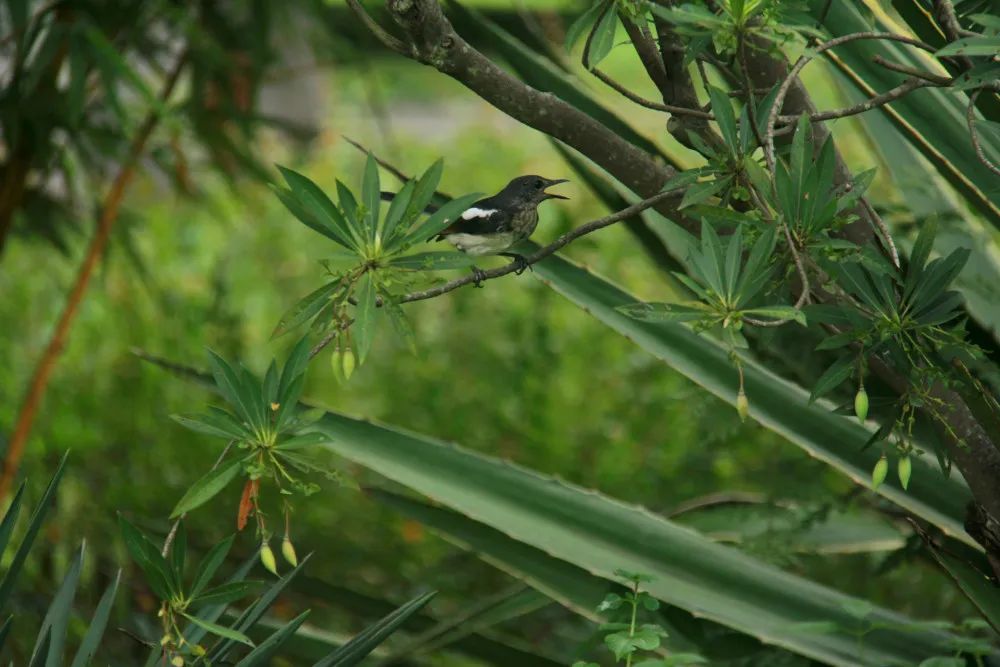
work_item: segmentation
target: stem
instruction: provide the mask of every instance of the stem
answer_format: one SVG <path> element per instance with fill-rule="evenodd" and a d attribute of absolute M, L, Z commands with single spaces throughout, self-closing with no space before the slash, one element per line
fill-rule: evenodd
<path fill-rule="evenodd" d="M 637 614 L 638 602 L 638 594 L 639 588 L 638 581 L 634 581 L 632 589 L 633 594 L 630 602 L 632 607 L 629 631 L 629 636 L 630 638 L 634 637 Z M 626 658 L 626 667 L 631 667 L 632 659 L 632 655 L 631 651 Z"/>

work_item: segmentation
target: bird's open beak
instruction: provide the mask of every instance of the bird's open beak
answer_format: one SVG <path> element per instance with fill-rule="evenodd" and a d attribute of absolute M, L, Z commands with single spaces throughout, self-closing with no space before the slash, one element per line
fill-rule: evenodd
<path fill-rule="evenodd" d="M 565 196 L 553 193 L 545 192 L 545 199 L 559 199 L 568 200 L 569 198 Z M 558 184 L 564 183 L 568 182 L 568 179 L 555 179 L 551 180 L 548 180 L 545 187 L 548 188 Z"/>

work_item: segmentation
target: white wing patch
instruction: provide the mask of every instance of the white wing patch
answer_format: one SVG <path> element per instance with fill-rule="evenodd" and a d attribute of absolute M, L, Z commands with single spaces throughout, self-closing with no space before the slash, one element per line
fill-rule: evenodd
<path fill-rule="evenodd" d="M 495 209 L 482 209 L 475 207 L 471 207 L 462 213 L 461 218 L 464 220 L 471 220 L 477 218 L 486 218 L 498 211 Z"/>

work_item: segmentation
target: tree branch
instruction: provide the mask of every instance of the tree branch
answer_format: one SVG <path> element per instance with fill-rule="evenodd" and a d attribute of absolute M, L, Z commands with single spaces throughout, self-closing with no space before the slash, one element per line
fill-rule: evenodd
<path fill-rule="evenodd" d="M 94 270 L 105 251 L 126 190 L 134 175 L 135 168 L 160 117 L 157 109 L 149 111 L 134 137 L 130 147 L 105 198 L 95 234 L 79 269 L 77 277 L 51 339 L 36 367 L 17 418 L 0 473 L 0 499 L 5 498 L 19 467 L 30 432 L 50 378 L 80 306 Z M 176 85 L 187 59 L 185 55 L 180 56 L 163 84 L 160 100 L 165 103 L 169 98 Z"/>

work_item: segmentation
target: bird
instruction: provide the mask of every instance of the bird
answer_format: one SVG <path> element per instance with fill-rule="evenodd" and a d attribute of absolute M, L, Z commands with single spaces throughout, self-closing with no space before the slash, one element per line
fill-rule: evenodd
<path fill-rule="evenodd" d="M 567 179 L 550 179 L 535 175 L 526 175 L 513 178 L 498 194 L 476 201 L 451 224 L 430 240 L 446 240 L 462 252 L 471 256 L 496 255 L 510 257 L 517 266 L 516 274 L 520 274 L 531 267 L 523 255 L 510 251 L 514 246 L 530 237 L 538 223 L 538 205 L 549 199 L 570 199 L 565 196 L 545 191 L 548 187 L 567 182 Z M 475 287 L 481 287 L 486 275 L 479 268 L 472 266 Z M 388 194 L 391 199 L 392 193 L 382 193 L 384 197 Z"/>

